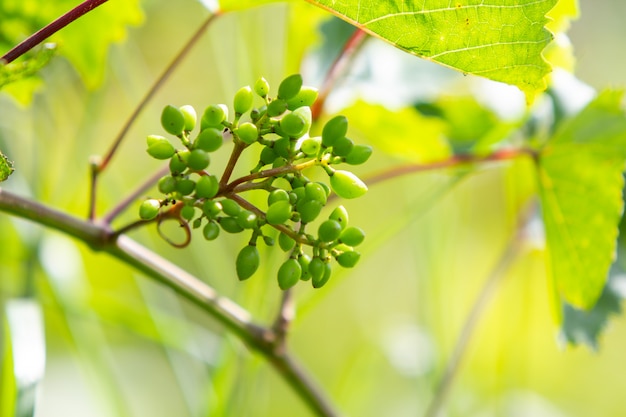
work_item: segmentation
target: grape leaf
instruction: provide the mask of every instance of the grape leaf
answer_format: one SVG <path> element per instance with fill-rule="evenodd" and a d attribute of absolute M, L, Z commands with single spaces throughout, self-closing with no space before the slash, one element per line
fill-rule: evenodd
<path fill-rule="evenodd" d="M 564 124 L 540 152 L 537 166 L 541 200 L 548 247 L 548 275 L 553 282 L 553 286 L 563 300 L 578 308 L 589 309 L 596 303 L 602 292 L 615 251 L 618 226 L 623 209 L 622 190 L 624 183 L 622 174 L 626 161 L 626 117 L 620 109 L 621 92 L 607 91 L 602 93 L 575 117 Z"/>
<path fill-rule="evenodd" d="M 7 159 L 7 158 L 0 150 L 0 182 L 4 181 L 12 174 L 14 170 L 13 166 L 13 162 Z"/>
<path fill-rule="evenodd" d="M 550 71 L 550 67 L 541 54 L 552 38 L 551 34 L 544 26 L 548 21 L 545 14 L 556 4 L 557 0 L 432 0 L 410 2 L 391 0 L 382 1 L 346 0 L 339 2 L 332 0 L 306 0 L 326 9 L 371 34 L 383 39 L 397 47 L 417 56 L 431 60 L 469 74 L 479 75 L 494 80 L 517 86 L 525 93 L 528 101 L 532 102 L 537 92 L 543 91 L 546 87 L 545 77 Z"/>

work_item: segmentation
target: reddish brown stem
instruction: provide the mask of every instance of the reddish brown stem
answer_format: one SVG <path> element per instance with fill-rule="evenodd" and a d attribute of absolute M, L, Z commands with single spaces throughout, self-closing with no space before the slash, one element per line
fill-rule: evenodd
<path fill-rule="evenodd" d="M 86 0 L 30 36 L 7 52 L 0 60 L 6 63 L 10 63 L 24 54 L 42 42 L 50 36 L 87 13 L 109 0 Z"/>

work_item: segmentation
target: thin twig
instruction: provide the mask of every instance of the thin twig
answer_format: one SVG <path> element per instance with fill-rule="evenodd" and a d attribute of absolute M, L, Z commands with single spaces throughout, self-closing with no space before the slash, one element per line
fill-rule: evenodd
<path fill-rule="evenodd" d="M 42 42 L 50 36 L 87 13 L 109 0 L 87 0 L 75 7 L 27 38 L 7 52 L 0 60 L 6 63 L 10 63 L 24 54 Z"/>
<path fill-rule="evenodd" d="M 444 403 L 458 373 L 461 363 L 478 323 L 488 304 L 491 300 L 498 285 L 505 276 L 507 271 L 517 256 L 524 242 L 524 234 L 530 212 L 530 210 L 525 210 L 520 218 L 519 225 L 514 235 L 508 243 L 506 249 L 486 280 L 467 317 L 455 345 L 441 380 L 436 389 L 433 397 L 423 417 L 436 417 L 440 409 Z"/>

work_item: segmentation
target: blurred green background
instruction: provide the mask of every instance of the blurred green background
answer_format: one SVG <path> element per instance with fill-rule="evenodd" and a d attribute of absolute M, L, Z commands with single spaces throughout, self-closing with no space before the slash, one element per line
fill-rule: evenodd
<path fill-rule="evenodd" d="M 297 311 L 289 345 L 346 416 L 422 416 L 443 372 L 468 312 L 515 230 L 519 210 L 531 200 L 536 188 L 530 165 L 523 161 L 490 164 L 470 172 L 457 169 L 410 175 L 373 185 L 365 198 L 345 202 L 353 223 L 368 230 L 361 263 L 354 270 L 336 270 L 331 282 L 320 291 L 301 284 L 296 289 Z M 41 302 L 45 323 L 47 362 L 36 416 L 66 416 L 307 416 L 311 413 L 267 364 L 205 314 L 133 270 L 62 235 L 0 214 L 0 299 L 32 294 Z M 626 412 L 622 393 L 626 377 L 621 365 L 626 338 L 626 321 L 622 315 L 611 321 L 597 353 L 586 347 L 568 348 L 559 342 L 557 326 L 548 301 L 541 233 L 524 244 L 478 324 L 442 416 L 519 416 L 550 417 L 623 416 Z M 3 187 L 84 218 L 88 208 L 88 157 L 102 154 L 153 81 L 208 13 L 198 1 L 142 1 L 146 21 L 130 31 L 124 43 L 112 47 L 101 87 L 89 92 L 72 66 L 58 57 L 41 73 L 45 84 L 28 108 L 0 94 L 0 146 L 16 163 L 16 173 Z M 213 103 L 228 103 L 236 90 L 263 75 L 275 86 L 284 76 L 302 70 L 307 84 L 317 86 L 333 52 L 317 28 L 329 15 L 301 2 L 296 5 L 274 4 L 220 17 L 135 123 L 110 169 L 101 176 L 98 214 L 103 214 L 160 166 L 145 154 L 145 136 L 160 131 L 158 116 L 164 104 L 192 104 L 199 110 Z M 394 107 L 453 91 L 493 91 L 504 94 L 503 108 L 518 108 L 521 98 L 518 93 L 420 61 L 374 40 L 365 47 L 327 106 L 331 113 L 357 97 Z M 236 278 L 233 261 L 246 236 L 225 236 L 211 243 L 197 237 L 187 249 L 173 250 L 151 228 L 130 233 L 132 237 L 174 261 L 253 313 L 259 323 L 271 323 L 281 297 L 273 276 L 284 255 L 279 249 L 263 249 L 263 271 L 242 285 Z M 581 1 L 582 18 L 573 23 L 570 34 L 577 58 L 576 75 L 594 88 L 626 84 L 625 25 L 626 5 L 618 1 Z M 365 179 L 404 161 L 379 149 L 367 165 L 354 170 Z M 353 127 L 350 135 L 362 142 L 386 141 Z M 137 205 L 115 222 L 118 226 L 135 218 Z M 222 149 L 213 160 L 213 167 L 222 167 L 228 150 Z"/>

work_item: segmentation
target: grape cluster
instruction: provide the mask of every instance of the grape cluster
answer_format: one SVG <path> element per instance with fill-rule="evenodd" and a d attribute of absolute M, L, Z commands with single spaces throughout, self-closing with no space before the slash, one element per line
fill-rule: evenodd
<path fill-rule="evenodd" d="M 234 118 L 229 122 L 229 109 L 225 104 L 209 105 L 201 116 L 199 134 L 191 135 L 197 123 L 197 112 L 190 106 L 177 107 L 169 105 L 162 110 L 161 123 L 165 131 L 179 139 L 184 148 L 178 149 L 165 137 L 151 134 L 147 139 L 147 153 L 154 158 L 169 161 L 170 173 L 159 180 L 157 189 L 166 196 L 161 199 L 146 199 L 139 208 L 140 218 L 147 221 L 174 215 L 184 224 L 201 230 L 205 239 L 214 241 L 222 231 L 229 233 L 250 232 L 250 242 L 237 254 L 236 271 L 240 280 L 248 280 L 257 270 L 261 261 L 257 245 L 260 240 L 270 247 L 277 241 L 280 248 L 288 254 L 288 258 L 280 267 L 277 274 L 279 288 L 286 290 L 301 280 L 310 280 L 315 288 L 321 287 L 330 279 L 332 258 L 344 268 L 352 268 L 361 256 L 354 248 L 366 237 L 362 229 L 348 225 L 348 213 L 344 206 L 337 206 L 326 219 L 318 219 L 328 200 L 331 190 L 341 197 L 349 199 L 362 196 L 367 190 L 366 185 L 350 171 L 335 169 L 335 165 L 342 163 L 354 165 L 365 163 L 372 153 L 372 147 L 356 144 L 347 137 L 348 121 L 344 116 L 336 116 L 325 124 L 320 136 L 309 137 L 312 120 L 311 107 L 317 97 L 317 89 L 303 86 L 300 74 L 294 74 L 281 81 L 275 98 L 269 97 L 270 87 L 264 77 L 257 80 L 253 88 L 246 86 L 236 92 L 233 102 Z M 231 137 L 234 145 L 229 162 L 220 179 L 210 171 L 211 154 L 223 145 L 226 137 Z M 232 171 L 242 152 L 254 148 L 260 150 L 258 162 L 246 176 L 231 180 Z M 241 195 L 250 190 L 266 190 L 268 204 L 259 208 Z M 319 166 L 329 177 L 328 183 L 309 180 L 303 171 Z M 263 105 L 253 108 L 256 93 Z M 278 230 L 278 238 L 274 239 L 270 228 Z"/>

